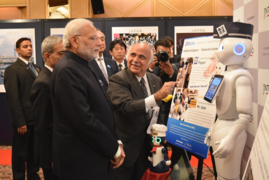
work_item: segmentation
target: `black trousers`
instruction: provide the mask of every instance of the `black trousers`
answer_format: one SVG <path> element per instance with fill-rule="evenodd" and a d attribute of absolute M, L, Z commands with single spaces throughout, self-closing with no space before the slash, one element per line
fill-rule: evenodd
<path fill-rule="evenodd" d="M 112 174 L 113 174 L 112 176 L 110 172 L 110 180 L 141 180 L 142 177 L 145 171 L 149 168 L 151 163 L 148 159 L 148 155 L 149 155 L 151 149 L 150 144 L 150 137 L 148 136 L 144 140 L 142 148 L 138 157 L 133 166 L 129 167 L 124 167 L 120 166 L 119 168 L 115 169 L 113 169 Z"/>
<path fill-rule="evenodd" d="M 17 127 L 13 127 L 13 132 L 12 153 L 12 163 L 13 179 L 16 180 L 25 180 L 25 164 L 27 167 L 27 180 L 40 180 L 40 176 L 36 173 L 40 170 L 39 169 L 38 165 L 35 163 L 34 158 L 34 125 L 28 125 L 27 128 L 27 132 L 23 135 L 18 134 L 18 132 Z"/>
<path fill-rule="evenodd" d="M 44 177 L 44 180 L 54 180 L 54 176 L 52 171 L 52 167 L 51 169 L 47 168 L 42 168 Z"/>

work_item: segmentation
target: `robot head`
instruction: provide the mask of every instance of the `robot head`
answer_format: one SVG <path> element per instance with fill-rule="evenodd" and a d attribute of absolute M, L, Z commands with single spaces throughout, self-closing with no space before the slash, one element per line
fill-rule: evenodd
<path fill-rule="evenodd" d="M 217 56 L 220 62 L 224 64 L 225 65 L 242 64 L 243 63 L 248 59 L 251 54 L 252 50 L 252 43 L 250 39 L 240 38 L 231 38 L 227 37 L 229 38 L 224 38 L 221 40 L 219 48 L 217 52 Z"/>
<path fill-rule="evenodd" d="M 244 23 L 234 22 L 221 22 L 219 23 L 215 23 L 214 26 L 214 38 L 219 38 L 223 39 L 221 40 L 219 48 L 217 52 L 217 56 L 220 62 L 224 64 L 225 65 L 230 65 L 241 64 L 246 61 L 249 57 L 251 53 L 252 49 L 252 43 L 253 25 Z"/>

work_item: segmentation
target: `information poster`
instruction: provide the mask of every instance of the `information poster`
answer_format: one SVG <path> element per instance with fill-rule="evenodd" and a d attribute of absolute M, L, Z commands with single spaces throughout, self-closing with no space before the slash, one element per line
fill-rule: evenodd
<path fill-rule="evenodd" d="M 65 28 L 51 28 L 50 31 L 50 35 L 56 35 L 62 37 L 63 37 L 64 29 Z"/>
<path fill-rule="evenodd" d="M 127 47 L 127 51 L 132 45 L 138 42 L 145 41 L 151 44 L 152 44 L 152 50 L 153 48 L 155 43 L 158 38 L 158 26 L 150 26 L 146 27 L 112 27 L 112 40 L 119 39 L 120 39 L 125 43 Z"/>
<path fill-rule="evenodd" d="M 269 126 L 269 120 L 268 122 L 269 116 L 269 95 L 266 100 L 264 108 L 259 127 L 257 131 L 253 146 L 250 155 L 243 177 L 243 180 L 254 180 L 252 179 L 259 180 L 268 180 L 269 178 Z"/>
<path fill-rule="evenodd" d="M 185 43 L 183 49 L 182 57 L 188 59 L 188 64 L 184 71 L 179 71 L 180 76 L 182 75 L 183 86 L 175 88 L 170 111 L 167 127 L 168 127 L 167 136 L 167 141 L 202 157 L 203 158 L 207 158 L 209 146 L 204 143 L 205 136 L 209 128 L 213 126 L 216 115 L 216 107 L 214 103 L 209 103 L 203 99 L 208 89 L 212 77 L 216 74 L 222 74 L 226 67 L 217 61 L 216 52 L 218 50 L 220 39 L 214 39 L 212 35 L 208 37 L 202 37 L 185 39 Z"/>
<path fill-rule="evenodd" d="M 184 41 L 186 38 L 190 38 L 197 37 L 213 35 L 213 26 L 175 26 L 174 29 L 174 37 L 175 47 L 174 51 L 176 55 L 182 54 L 183 44 L 184 46 Z"/>
<path fill-rule="evenodd" d="M 30 38 L 32 43 L 33 50 L 33 54 L 31 58 L 30 57 L 30 61 L 36 63 L 36 54 L 35 47 L 36 49 L 35 38 L 35 31 L 34 27 L 29 29 L 0 29 L 0 73 L 1 71 L 0 80 L 0 93 L 2 93 L 6 92 L 4 86 L 4 79 L 5 69 L 16 61 L 18 57 L 18 55 L 16 52 L 16 41 L 21 38 L 24 37 Z"/>

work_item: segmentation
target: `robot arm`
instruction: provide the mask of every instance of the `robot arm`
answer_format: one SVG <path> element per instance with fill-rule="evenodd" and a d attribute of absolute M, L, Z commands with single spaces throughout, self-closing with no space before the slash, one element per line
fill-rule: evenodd
<path fill-rule="evenodd" d="M 148 160 L 151 161 L 153 161 L 152 155 L 153 156 L 151 151 L 148 157 Z"/>
<path fill-rule="evenodd" d="M 207 146 L 210 146 L 211 140 L 211 138 L 213 126 L 208 130 L 208 131 L 205 136 L 204 144 L 207 144 Z"/>
<path fill-rule="evenodd" d="M 232 151 L 236 141 L 239 136 L 246 128 L 248 124 L 252 110 L 252 82 L 249 78 L 245 76 L 242 76 L 237 79 L 235 83 L 236 93 L 236 107 L 239 114 L 239 117 L 234 123 L 226 137 L 219 141 L 215 141 L 215 145 L 219 145 L 219 146 L 213 154 L 216 158 L 224 158 L 228 156 L 231 152 Z"/>

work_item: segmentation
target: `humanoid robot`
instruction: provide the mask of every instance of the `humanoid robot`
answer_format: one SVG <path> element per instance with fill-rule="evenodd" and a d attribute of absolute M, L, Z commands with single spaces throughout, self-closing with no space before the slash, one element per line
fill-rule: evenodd
<path fill-rule="evenodd" d="M 210 139 L 214 151 L 213 156 L 214 154 L 218 176 L 218 180 L 240 180 L 240 165 L 244 147 L 247 139 L 246 128 L 250 119 L 250 115 L 252 111 L 252 88 L 253 80 L 251 74 L 246 70 L 239 68 L 239 65 L 245 62 L 250 56 L 252 49 L 252 41 L 253 26 L 249 24 L 234 22 L 226 22 L 222 23 L 218 23 L 214 24 L 214 38 L 222 38 L 219 49 L 217 53 L 217 56 L 220 62 L 227 66 L 227 70 L 224 74 L 224 79 L 216 98 L 216 103 L 218 118 L 217 122 L 214 125 L 207 133 L 205 140 L 206 145 L 210 145 Z"/>

